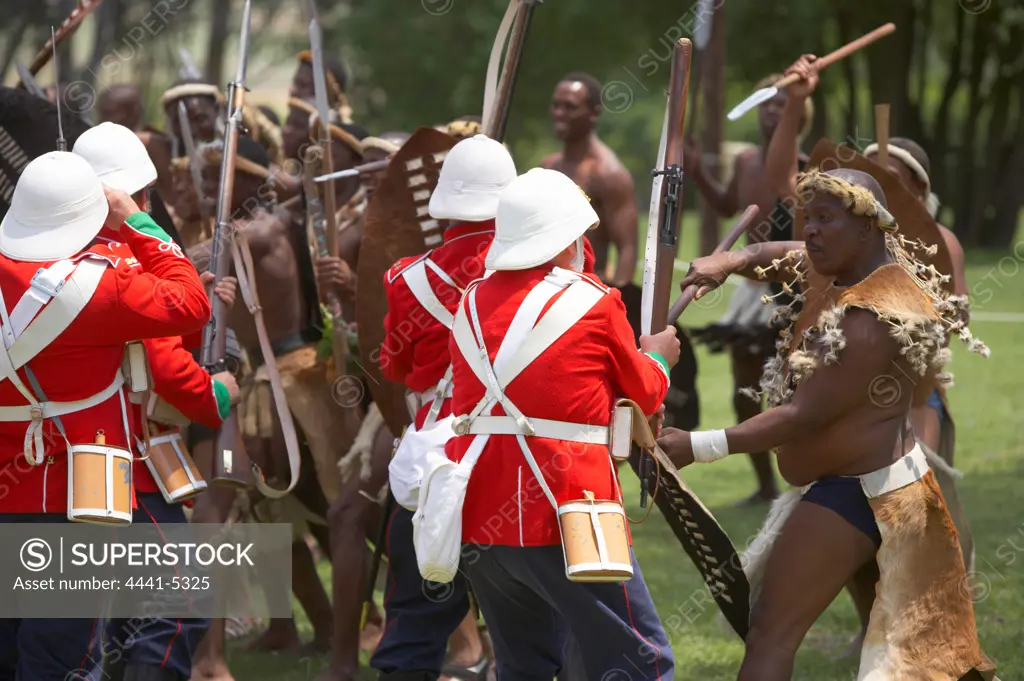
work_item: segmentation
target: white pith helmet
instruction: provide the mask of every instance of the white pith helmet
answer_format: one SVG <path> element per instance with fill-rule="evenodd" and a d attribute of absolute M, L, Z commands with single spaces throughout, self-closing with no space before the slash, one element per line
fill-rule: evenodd
<path fill-rule="evenodd" d="M 429 205 L 429 215 L 436 219 L 458 220 L 476 222 L 495 218 L 497 210 L 499 192 L 517 177 L 513 159 L 504 146 L 482 134 L 472 137 L 461 141 L 450 150 L 442 165 L 437 185 L 432 194 Z"/>
<path fill-rule="evenodd" d="M 132 196 L 157 180 L 157 171 L 145 146 L 136 134 L 126 127 L 109 122 L 104 122 L 84 132 L 76 142 L 72 152 L 87 160 L 104 184 Z"/>
<path fill-rule="evenodd" d="M 14 260 L 33 262 L 48 262 L 70 257 L 85 248 L 101 230 L 107 217 L 109 208 L 100 179 L 87 161 L 74 153 L 53 151 L 36 158 L 26 166 L 16 186 L 9 210 L 0 224 L 0 253 Z"/>
<path fill-rule="evenodd" d="M 598 226 L 599 219 L 588 198 L 579 186 L 563 173 L 551 169 L 534 168 L 509 184 L 501 193 L 497 211 L 495 236 L 485 259 L 485 268 L 493 270 L 521 270 L 539 266 L 550 261 L 572 244 L 588 230 Z"/>

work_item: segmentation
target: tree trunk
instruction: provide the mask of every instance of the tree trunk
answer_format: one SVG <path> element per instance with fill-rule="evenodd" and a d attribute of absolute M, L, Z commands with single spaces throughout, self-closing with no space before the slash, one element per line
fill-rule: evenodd
<path fill-rule="evenodd" d="M 225 45 L 228 36 L 231 11 L 231 0 L 213 0 L 211 4 L 211 31 L 208 44 L 206 70 L 206 75 L 209 82 L 219 87 L 226 85 L 223 81 L 223 62 L 225 50 Z"/>
<path fill-rule="evenodd" d="M 956 201 L 951 189 L 956 186 L 956 180 L 951 177 L 949 152 L 951 147 L 950 140 L 950 123 L 952 102 L 959 88 L 963 78 L 963 70 L 962 65 L 967 13 L 963 11 L 955 11 L 956 22 L 955 35 L 949 54 L 948 71 L 932 131 L 932 151 L 931 155 L 933 191 L 948 201 Z"/>
<path fill-rule="evenodd" d="M 869 66 L 871 96 L 875 102 L 889 103 L 891 107 L 891 125 L 893 130 L 900 130 L 907 125 L 911 117 L 911 107 L 909 98 L 911 62 L 914 49 L 914 32 L 910 27 L 914 26 L 916 15 L 915 6 L 910 2 L 886 3 L 882 6 L 874 6 L 875 11 L 866 12 L 856 25 L 860 34 L 876 28 L 884 21 L 890 21 L 901 27 L 909 27 L 905 30 L 898 30 L 878 44 L 869 47 L 863 51 Z"/>
<path fill-rule="evenodd" d="M 77 75 L 73 70 L 72 46 L 75 35 L 73 33 L 60 42 L 57 49 L 57 57 L 61 84 L 66 84 L 77 80 Z M 52 25 L 55 31 L 60 24 L 76 8 L 77 0 L 61 0 L 58 4 L 58 16 Z"/>
<path fill-rule="evenodd" d="M 970 68 L 967 74 L 967 80 L 969 84 L 969 110 L 965 124 L 963 137 L 960 141 L 960 152 L 957 166 L 958 174 L 963 178 L 973 178 L 976 169 L 978 126 L 978 120 L 985 104 L 985 99 L 982 93 L 982 83 L 990 45 L 989 22 L 985 12 L 975 16 L 971 42 Z M 961 192 L 954 207 L 956 212 L 955 231 L 962 236 L 961 241 L 964 246 L 976 245 L 981 225 L 973 224 L 974 206 L 976 195 L 974 183 L 968 180 L 959 182 Z"/>
<path fill-rule="evenodd" d="M 99 72 L 104 57 L 113 42 L 120 33 L 118 29 L 122 21 L 121 17 L 126 11 L 123 0 L 106 0 L 94 14 L 96 22 L 93 50 L 88 65 L 88 72 L 85 77 L 89 79 L 89 83 L 96 92 L 97 79 L 102 83 L 103 79 Z M 97 92 L 97 97 L 101 93 Z"/>
<path fill-rule="evenodd" d="M 724 74 L 726 33 L 725 18 L 725 4 L 720 4 L 714 12 L 710 38 L 707 46 L 702 98 L 704 109 L 701 113 L 703 122 L 702 149 L 702 158 L 716 158 L 714 172 L 721 180 L 721 145 L 723 132 L 724 108 Z M 712 253 L 719 241 L 719 218 L 715 211 L 706 201 L 701 201 L 700 254 L 705 255 Z"/>
<path fill-rule="evenodd" d="M 981 245 L 990 248 L 1007 249 L 1014 243 L 1018 227 L 1018 222 L 1024 203 L 1024 194 L 1019 190 L 1024 184 L 1024 77 L 1017 77 L 1016 90 L 1018 105 L 1018 113 L 1015 132 L 1012 138 L 1013 142 L 1008 161 L 998 180 L 999 187 L 995 197 L 995 218 L 991 228 L 982 235 Z"/>
<path fill-rule="evenodd" d="M 842 72 L 846 87 L 846 95 L 848 104 L 845 112 L 844 127 L 848 135 L 856 135 L 859 119 L 858 92 L 858 81 L 855 74 L 854 63 L 852 59 L 845 59 L 840 62 Z M 840 45 L 845 45 L 854 39 L 850 13 L 844 8 L 840 8 L 836 13 L 837 33 Z M 825 100 L 824 96 L 818 100 Z"/>

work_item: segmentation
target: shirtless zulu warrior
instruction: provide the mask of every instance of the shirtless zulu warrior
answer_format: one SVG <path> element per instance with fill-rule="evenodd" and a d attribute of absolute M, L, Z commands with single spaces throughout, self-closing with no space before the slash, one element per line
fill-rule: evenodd
<path fill-rule="evenodd" d="M 569 176 L 592 198 L 593 206 L 602 221 L 590 238 L 596 256 L 595 271 L 610 285 L 620 288 L 633 282 L 637 259 L 638 219 L 633 179 L 612 150 L 597 137 L 595 130 L 601 111 L 601 84 L 592 76 L 581 73 L 570 73 L 559 82 L 553 95 L 551 111 L 556 135 L 564 144 L 563 151 L 543 159 L 541 167 L 557 170 Z M 616 248 L 616 265 L 614 271 L 609 271 L 609 246 Z"/>
<path fill-rule="evenodd" d="M 751 625 L 739 681 L 783 681 L 792 678 L 795 653 L 809 629 L 857 570 L 876 559 L 881 575 L 862 654 L 859 678 L 886 681 L 915 678 L 955 681 L 992 668 L 978 645 L 972 602 L 962 588 L 966 574 L 959 543 L 939 488 L 911 428 L 909 418 L 915 381 L 947 363 L 946 333 L 957 330 L 972 351 L 987 355 L 987 347 L 972 337 L 965 324 L 966 300 L 942 292 L 939 272 L 920 263 L 910 250 L 928 250 L 924 243 L 907 241 L 900 233 L 879 184 L 867 173 L 843 169 L 822 173 L 815 169 L 799 177 L 796 194 L 804 200 L 804 242 L 777 242 L 695 260 L 681 285 L 700 284 L 699 295 L 719 285 L 731 273 L 805 283 L 804 311 L 782 335 L 778 357 L 766 367 L 762 385 L 772 409 L 728 430 L 693 432 L 667 430 L 658 442 L 676 465 L 719 460 L 730 453 L 777 448 L 780 474 L 797 489 L 777 500 L 761 534 L 749 548 L 745 569 L 751 585 Z"/>
<path fill-rule="evenodd" d="M 748 244 L 779 239 L 775 232 L 784 231 L 782 239 L 792 239 L 791 218 L 779 204 L 766 175 L 766 155 L 787 99 L 787 90 L 782 90 L 774 97 L 758 106 L 758 117 L 763 141 L 758 147 L 744 151 L 736 157 L 729 186 L 723 186 L 716 180 L 714 171 L 705 167 L 698 149 L 689 140 L 684 156 L 685 172 L 696 184 L 704 199 L 720 217 L 733 216 L 741 207 L 754 204 L 761 210 L 748 234 Z M 760 303 L 761 296 L 770 292 L 768 283 L 744 281 L 732 297 L 728 310 L 719 322 L 696 332 L 696 338 L 709 343 L 713 351 L 727 346 L 730 352 L 734 382 L 733 405 L 738 421 L 742 422 L 761 412 L 761 404 L 744 394 L 744 389 L 756 388 L 761 378 L 763 363 L 773 354 L 776 331 L 769 325 L 772 309 Z M 750 453 L 759 488 L 745 503 L 772 500 L 778 492 L 768 452 Z M 809 128 L 813 115 L 811 100 L 806 98 L 801 122 L 804 132 Z M 761 88 L 777 81 L 780 76 L 769 76 L 756 86 Z"/>
<path fill-rule="evenodd" d="M 611 149 L 597 137 L 595 130 L 601 111 L 601 83 L 586 73 L 570 73 L 559 82 L 553 95 L 551 110 L 556 134 L 564 143 L 564 150 L 543 160 L 541 167 L 560 171 L 572 179 L 591 198 L 593 207 L 600 218 L 600 224 L 588 237 L 596 258 L 594 269 L 603 280 L 620 291 L 635 338 L 639 340 L 641 291 L 633 282 L 637 259 L 638 218 L 632 177 Z M 671 370 L 671 386 L 665 399 L 667 424 L 687 428 L 695 427 L 699 421 L 699 408 L 696 390 L 696 361 L 687 336 L 680 331 L 678 335 L 682 345 L 680 360 Z M 611 270 L 609 256 L 610 245 L 616 248 L 616 266 Z"/>

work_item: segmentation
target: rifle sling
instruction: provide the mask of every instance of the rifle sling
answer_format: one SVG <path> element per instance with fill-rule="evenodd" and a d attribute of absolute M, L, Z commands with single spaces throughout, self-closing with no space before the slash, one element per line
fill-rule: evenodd
<path fill-rule="evenodd" d="M 290 479 L 287 489 L 277 490 L 267 485 L 264 475 L 257 464 L 251 463 L 257 489 L 268 498 L 280 498 L 290 493 L 298 482 L 300 465 L 300 455 L 296 428 L 286 398 L 270 340 L 264 323 L 255 283 L 253 259 L 244 232 L 235 229 L 231 241 L 232 255 L 240 291 L 250 312 L 253 316 L 264 360 L 268 373 L 275 406 L 283 432 L 288 455 Z"/>

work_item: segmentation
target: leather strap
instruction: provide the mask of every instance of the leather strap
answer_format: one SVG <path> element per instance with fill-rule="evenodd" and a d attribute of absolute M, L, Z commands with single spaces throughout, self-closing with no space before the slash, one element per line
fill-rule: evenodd
<path fill-rule="evenodd" d="M 13 335 L 12 341 L 21 335 L 39 311 L 57 295 L 63 287 L 67 278 L 76 269 L 76 263 L 69 260 L 61 260 L 44 269 L 40 269 L 33 277 L 27 290 L 10 313 L 10 331 Z"/>
<path fill-rule="evenodd" d="M 859 476 L 862 489 L 868 498 L 876 498 L 888 493 L 905 487 L 923 478 L 930 469 L 925 455 L 919 444 L 915 446 L 911 452 L 885 468 Z"/>
<path fill-rule="evenodd" d="M 85 307 L 93 296 L 108 265 L 107 260 L 83 259 L 59 291 L 16 339 L 9 349 L 11 362 L 16 369 L 24 366 L 63 333 Z"/>
<path fill-rule="evenodd" d="M 232 241 L 232 255 L 240 291 L 249 311 L 253 316 L 278 415 L 280 421 L 288 455 L 290 480 L 286 489 L 278 490 L 267 485 L 265 477 L 257 464 L 251 463 L 257 489 L 266 497 L 274 499 L 280 498 L 290 493 L 298 482 L 300 469 L 300 457 L 297 432 L 286 398 L 278 369 L 264 321 L 255 283 L 253 259 L 244 232 L 236 229 Z"/>
<path fill-rule="evenodd" d="M 577 442 L 588 444 L 609 444 L 609 428 L 605 426 L 599 426 L 546 419 L 530 418 L 534 431 L 533 436 L 537 437 Z M 469 426 L 469 434 L 494 434 L 509 435 L 522 434 L 516 420 L 508 416 L 477 416 Z"/>
<path fill-rule="evenodd" d="M 440 323 L 450 330 L 453 325 L 453 316 L 441 302 L 429 283 L 426 272 L 428 262 L 433 265 L 432 270 L 443 275 L 443 279 L 462 293 L 447 274 L 426 257 L 425 257 L 404 270 L 401 275 L 419 304 Z"/>
<path fill-rule="evenodd" d="M 499 27 L 489 60 L 485 84 L 485 93 L 482 113 L 481 130 L 490 130 L 490 120 L 493 116 L 499 81 L 499 69 L 501 62 L 501 57 L 507 40 L 512 28 L 513 21 L 520 8 L 521 0 L 510 0 L 509 6 Z"/>

